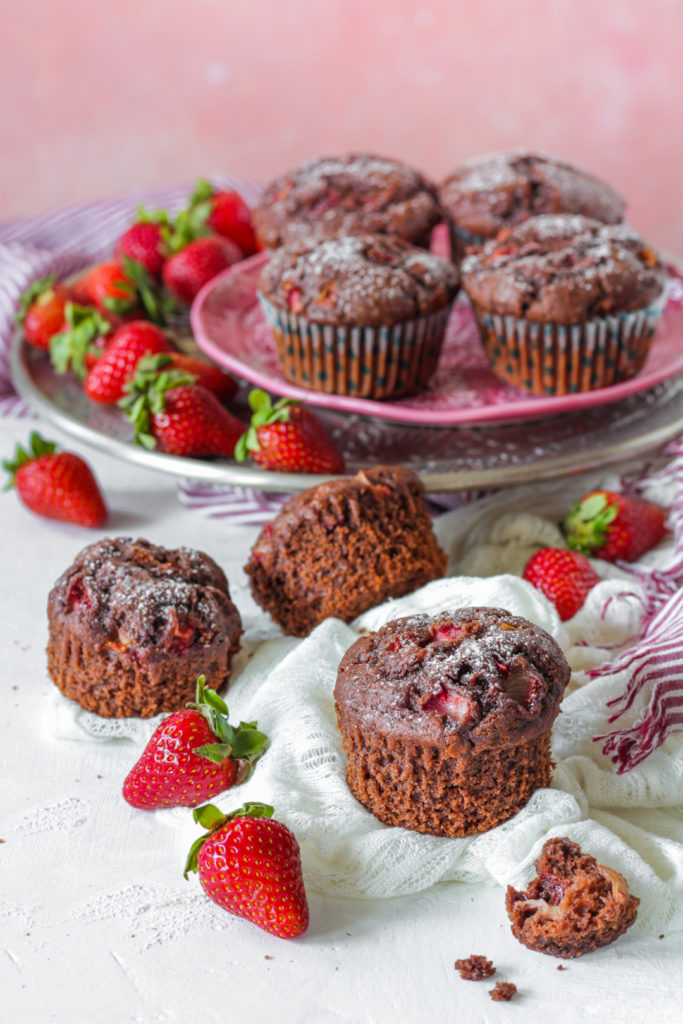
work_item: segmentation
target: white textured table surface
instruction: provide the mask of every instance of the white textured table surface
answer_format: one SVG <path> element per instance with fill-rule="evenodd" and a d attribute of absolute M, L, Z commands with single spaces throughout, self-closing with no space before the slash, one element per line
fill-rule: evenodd
<path fill-rule="evenodd" d="M 435 1019 L 473 1021 L 552 1019 L 556 1022 L 636 1020 L 666 1022 L 681 1019 L 683 932 L 662 938 L 627 935 L 609 949 L 566 963 L 525 951 L 510 935 L 501 889 L 444 883 L 416 896 L 380 901 L 331 899 L 310 891 L 311 924 L 306 936 L 294 941 L 278 940 L 215 907 L 203 895 L 195 878 L 184 882 L 185 835 L 164 823 L 164 815 L 133 811 L 120 797 L 121 782 L 140 750 L 130 741 L 99 743 L 57 739 L 52 716 L 52 685 L 45 673 L 46 598 L 52 584 L 81 548 L 101 535 L 36 519 L 20 507 L 14 493 L 0 496 L 0 619 L 3 635 L 0 686 L 0 1020 L 79 1022 L 259 1021 L 378 1024 Z M 88 452 L 109 500 L 112 516 L 106 534 L 134 534 L 171 546 L 185 544 L 206 550 L 224 567 L 249 631 L 267 628 L 249 597 L 241 567 L 257 531 L 199 518 L 178 506 L 172 481 Z M 453 969 L 453 960 L 474 953 L 487 955 L 499 968 L 494 981 L 466 984 Z M 8 453 L 29 435 L 29 421 L 0 420 L 0 451 Z M 519 995 L 509 1004 L 494 1004 L 486 992 L 497 979 L 515 982 Z"/>

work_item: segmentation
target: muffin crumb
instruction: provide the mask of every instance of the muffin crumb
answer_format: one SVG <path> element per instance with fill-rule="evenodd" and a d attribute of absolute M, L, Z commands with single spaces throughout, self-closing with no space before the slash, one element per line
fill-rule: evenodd
<path fill-rule="evenodd" d="M 517 992 L 516 986 L 512 983 L 498 981 L 493 989 L 489 990 L 489 994 L 492 1000 L 497 1001 L 510 1001 Z"/>
<path fill-rule="evenodd" d="M 455 960 L 454 967 L 459 973 L 462 980 L 471 980 L 475 981 L 487 979 L 495 974 L 496 969 L 492 962 L 483 956 L 471 954 L 468 958 Z"/>

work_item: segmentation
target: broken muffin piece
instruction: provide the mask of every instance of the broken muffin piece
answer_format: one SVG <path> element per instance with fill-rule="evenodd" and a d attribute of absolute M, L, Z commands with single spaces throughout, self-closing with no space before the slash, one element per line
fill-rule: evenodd
<path fill-rule="evenodd" d="M 577 844 L 565 837 L 547 840 L 535 865 L 538 874 L 523 893 L 508 885 L 506 897 L 506 907 L 514 936 L 529 949 L 562 958 L 577 957 L 611 943 L 626 931 L 636 919 L 639 898 L 629 894 L 626 881 L 620 873 L 597 862 L 594 857 L 583 853 Z"/>

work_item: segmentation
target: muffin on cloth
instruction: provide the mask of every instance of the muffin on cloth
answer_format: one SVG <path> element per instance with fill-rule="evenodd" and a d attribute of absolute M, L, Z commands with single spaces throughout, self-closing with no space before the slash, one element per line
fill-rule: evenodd
<path fill-rule="evenodd" d="M 239 650 L 242 629 L 239 613 L 231 601 L 227 581 L 221 568 L 208 555 L 185 548 L 170 550 L 141 539 L 104 539 L 85 548 L 55 584 L 48 598 L 48 672 L 59 689 L 83 708 L 108 718 L 135 716 L 144 718 L 180 708 L 195 695 L 197 677 L 203 673 L 212 689 L 220 690 L 229 680 L 233 655 Z"/>
<path fill-rule="evenodd" d="M 607 224 L 616 224 L 623 219 L 625 201 L 610 185 L 574 165 L 551 156 L 520 149 L 490 154 L 468 161 L 446 178 L 440 189 L 440 201 L 449 226 L 453 259 L 461 259 L 468 247 L 478 248 L 506 227 L 513 227 L 532 216 L 555 213 L 570 213 L 583 215 Z"/>
<path fill-rule="evenodd" d="M 458 270 L 450 262 L 391 236 L 363 234 L 327 240 L 317 244 L 299 243 L 279 248 L 261 272 L 258 297 L 273 333 L 283 374 L 293 383 L 322 392 L 377 399 L 396 396 L 424 387 L 436 368 L 451 307 L 459 286 Z"/>
<path fill-rule="evenodd" d="M 435 835 L 468 836 L 493 828 L 519 811 L 537 788 L 548 787 L 551 777 L 550 734 L 571 670 L 554 638 L 528 621 L 497 608 L 466 608 L 432 617 L 423 614 L 396 620 L 354 642 L 341 660 L 334 692 L 338 721 L 347 762 L 346 780 L 355 798 L 384 823 Z"/>
<path fill-rule="evenodd" d="M 511 885 L 507 887 L 506 906 L 515 938 L 530 949 L 560 958 L 574 958 L 611 943 L 625 932 L 635 921 L 640 900 L 629 893 L 626 881 L 620 873 L 597 862 L 594 857 L 582 852 L 579 846 L 567 838 L 554 838 L 546 841 L 536 863 L 537 877 L 531 881 L 525 892 L 516 891 Z"/>
<path fill-rule="evenodd" d="M 370 232 L 395 235 L 423 248 L 429 248 L 432 229 L 442 218 L 435 187 L 419 173 L 401 162 L 364 153 L 354 153 L 349 155 L 316 158 L 280 176 L 267 186 L 253 212 L 253 221 L 258 239 L 263 246 L 274 249 L 284 244 L 301 241 L 310 242 L 345 235 Z"/>
<path fill-rule="evenodd" d="M 435 537 L 424 501 L 424 487 L 415 473 L 402 467 L 378 467 L 307 489 L 287 501 L 273 521 L 263 528 L 245 567 L 254 598 L 289 635 L 305 636 L 324 619 L 333 616 L 348 622 L 366 610 L 392 597 L 400 597 L 443 575 L 448 562 Z"/>
<path fill-rule="evenodd" d="M 463 285 L 472 303 L 487 356 L 496 375 L 511 384 L 537 393 L 559 395 L 592 390 L 630 379 L 642 368 L 667 297 L 667 272 L 655 252 L 640 237 L 624 225 L 608 225 L 577 215 L 541 215 L 503 232 L 479 251 L 466 257 L 461 266 Z"/>

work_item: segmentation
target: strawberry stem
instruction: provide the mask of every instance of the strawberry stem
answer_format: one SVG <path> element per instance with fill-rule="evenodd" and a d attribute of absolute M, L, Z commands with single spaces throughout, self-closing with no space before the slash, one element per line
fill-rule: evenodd
<path fill-rule="evenodd" d="M 107 335 L 111 330 L 111 324 L 99 312 L 95 307 L 78 305 L 72 302 L 67 302 L 65 308 L 65 318 L 68 329 L 51 336 L 49 347 L 50 359 L 56 371 L 61 374 L 71 371 L 81 380 L 85 379 L 87 372 L 85 356 L 95 349 L 94 343 L 97 338 Z"/>
<path fill-rule="evenodd" d="M 54 454 L 57 449 L 56 443 L 44 439 L 38 432 L 34 431 L 30 434 L 28 451 L 18 444 L 13 458 L 2 462 L 3 468 L 11 475 L 3 490 L 9 490 L 15 485 L 17 471 L 35 459 L 47 455 Z"/>
<path fill-rule="evenodd" d="M 271 818 L 275 810 L 272 806 L 257 802 L 246 802 L 243 806 L 234 811 L 225 814 L 213 804 L 206 804 L 193 810 L 194 820 L 208 830 L 204 835 L 199 837 L 191 846 L 185 865 L 184 876 L 187 880 L 189 871 L 196 872 L 198 868 L 198 854 L 204 842 L 216 831 L 221 828 L 229 821 L 239 817 Z"/>
<path fill-rule="evenodd" d="M 19 301 L 19 307 L 15 318 L 18 326 L 22 326 L 29 310 L 34 303 L 43 293 L 52 288 L 56 280 L 56 275 L 51 273 L 48 277 L 34 281 L 21 295 Z"/>
<path fill-rule="evenodd" d="M 270 396 L 262 389 L 253 389 L 248 396 L 249 404 L 252 410 L 251 424 L 245 433 L 238 439 L 234 452 L 235 461 L 241 462 L 246 460 L 251 452 L 257 452 L 262 448 L 258 438 L 258 428 L 276 422 L 288 422 L 290 418 L 290 409 L 298 403 L 291 399 L 284 398 L 280 399 L 273 405 Z"/>
<path fill-rule="evenodd" d="M 173 388 L 195 382 L 198 377 L 183 370 L 168 368 L 173 362 L 169 355 L 161 353 L 142 357 L 137 364 L 135 376 L 125 386 L 126 396 L 117 403 L 135 428 L 135 442 L 149 449 L 153 449 L 156 445 L 152 427 L 152 416 L 163 412 L 165 405 L 165 393 Z"/>
<path fill-rule="evenodd" d="M 205 686 L 205 678 L 202 674 L 197 681 L 196 700 L 186 705 L 199 711 L 220 743 L 195 748 L 194 752 L 214 763 L 219 763 L 227 757 L 246 762 L 250 766 L 264 752 L 268 737 L 258 730 L 256 722 L 241 722 L 237 727 L 233 727 L 228 720 L 228 708 L 225 702 L 217 692 Z"/>

